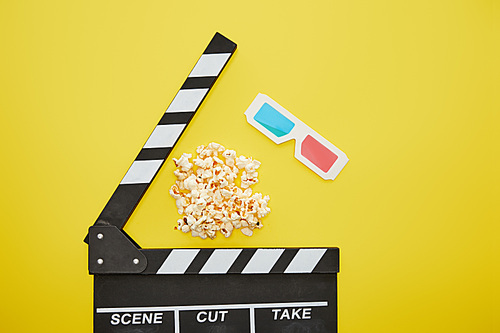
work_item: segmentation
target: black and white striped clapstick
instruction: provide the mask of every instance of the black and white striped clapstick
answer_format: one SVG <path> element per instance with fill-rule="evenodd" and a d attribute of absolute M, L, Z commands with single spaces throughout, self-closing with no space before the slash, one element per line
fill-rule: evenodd
<path fill-rule="evenodd" d="M 110 199 L 97 219 L 96 223 L 110 224 L 122 229 L 132 213 L 175 145 L 226 65 L 236 49 L 237 45 L 219 33 L 216 33 L 170 104 L 166 111 L 123 178 Z"/>
<path fill-rule="evenodd" d="M 301 273 L 305 274 L 316 273 L 337 273 L 339 269 L 339 248 L 227 248 L 211 249 L 203 248 L 199 249 L 191 248 L 189 249 L 163 249 L 143 250 L 143 254 L 147 257 L 148 266 L 142 274 L 172 275 L 181 274 L 281 274 Z"/>

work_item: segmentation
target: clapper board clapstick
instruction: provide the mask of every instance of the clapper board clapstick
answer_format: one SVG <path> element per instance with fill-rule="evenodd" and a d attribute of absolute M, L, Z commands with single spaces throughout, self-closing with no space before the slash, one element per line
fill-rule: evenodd
<path fill-rule="evenodd" d="M 89 244 L 88 268 L 90 274 L 94 275 L 94 333 L 150 333 L 154 332 L 175 333 L 268 333 L 272 332 L 305 333 L 324 333 L 337 332 L 337 274 L 339 270 L 339 248 L 259 248 L 143 249 L 122 229 L 188 124 L 235 51 L 237 45 L 220 34 L 216 33 L 148 139 L 84 240 Z"/>

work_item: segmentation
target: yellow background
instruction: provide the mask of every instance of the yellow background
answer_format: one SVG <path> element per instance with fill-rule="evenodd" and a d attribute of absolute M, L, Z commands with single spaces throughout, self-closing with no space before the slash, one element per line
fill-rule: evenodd
<path fill-rule="evenodd" d="M 1 1 L 0 12 L 1 217 L 1 280 L 0 332 L 92 332 L 92 279 L 87 272 L 87 247 L 82 240 L 214 33 L 219 31 L 238 44 L 238 50 L 172 154 L 176 158 L 183 152 L 194 152 L 196 146 L 214 141 L 261 161 L 260 182 L 253 190 L 271 195 L 271 214 L 264 219 L 265 227 L 249 238 L 237 233 L 228 239 L 200 240 L 173 230 L 178 215 L 168 190 L 174 179 L 172 158 L 165 165 L 125 228 L 144 247 L 252 247 L 337 246 L 341 248 L 341 271 L 339 275 L 339 331 L 345 333 L 386 332 L 500 332 L 500 219 L 499 38 L 500 6 L 497 0 L 256 1 Z M 335 181 L 324 181 L 293 158 L 293 141 L 278 146 L 246 123 L 243 113 L 258 92 L 266 93 L 345 152 L 351 160 Z"/>

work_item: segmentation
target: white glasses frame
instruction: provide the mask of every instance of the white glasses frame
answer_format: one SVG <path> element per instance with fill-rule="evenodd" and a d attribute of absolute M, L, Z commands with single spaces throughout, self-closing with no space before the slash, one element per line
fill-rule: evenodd
<path fill-rule="evenodd" d="M 259 93 L 244 113 L 249 123 L 277 144 L 279 144 L 294 139 L 295 141 L 295 158 L 301 162 L 325 180 L 334 180 L 345 166 L 349 160 L 344 152 L 331 143 L 284 108 L 265 94 Z M 254 119 L 255 116 L 266 102 L 285 117 L 294 123 L 295 125 L 289 133 L 280 137 L 277 136 L 271 132 Z M 309 135 L 331 151 L 338 157 L 329 170 L 325 172 L 301 154 L 301 148 L 303 141 Z"/>

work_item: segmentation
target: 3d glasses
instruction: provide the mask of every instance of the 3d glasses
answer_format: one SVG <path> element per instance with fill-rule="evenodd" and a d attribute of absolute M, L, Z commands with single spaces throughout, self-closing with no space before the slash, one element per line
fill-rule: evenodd
<path fill-rule="evenodd" d="M 295 158 L 300 161 L 324 179 L 334 180 L 348 162 L 347 156 L 339 149 L 312 129 L 305 124 L 276 102 L 264 94 L 259 94 L 245 112 L 246 117 L 248 122 L 278 145 L 295 138 Z"/>

